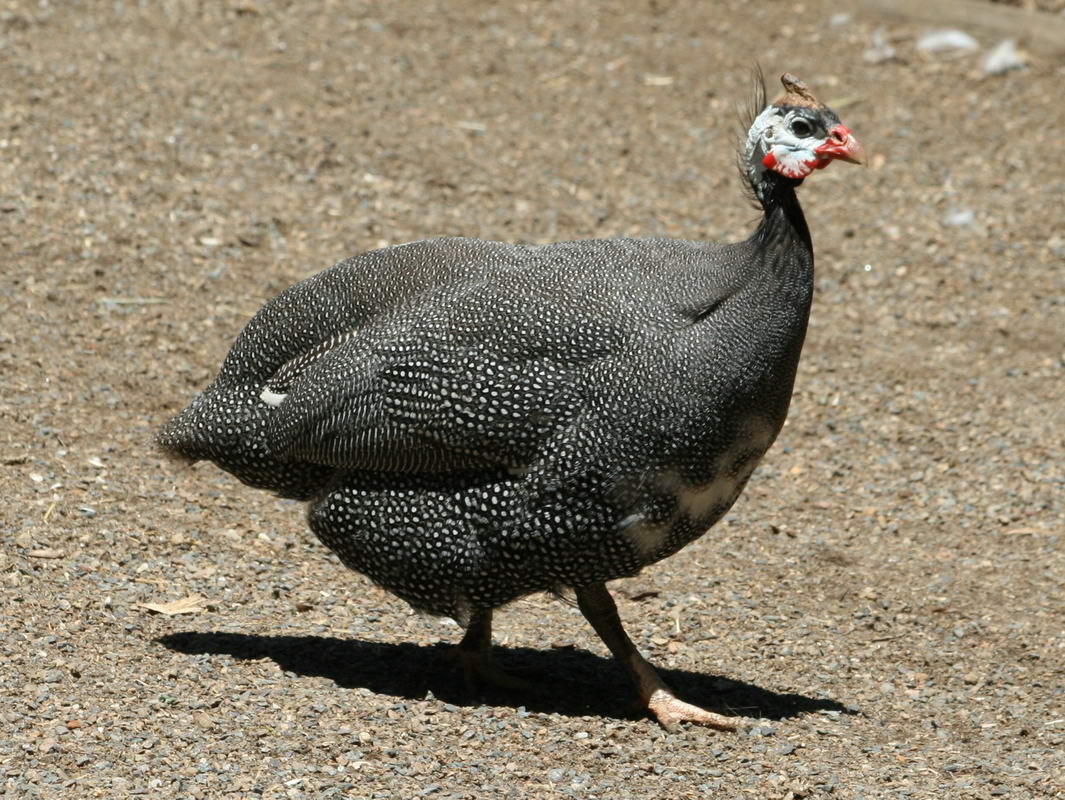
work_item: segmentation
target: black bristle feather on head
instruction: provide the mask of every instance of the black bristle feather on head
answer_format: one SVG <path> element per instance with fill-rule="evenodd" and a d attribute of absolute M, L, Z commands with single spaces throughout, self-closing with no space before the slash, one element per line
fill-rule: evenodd
<path fill-rule="evenodd" d="M 740 174 L 743 191 L 750 205 L 760 212 L 764 209 L 750 178 L 746 148 L 747 135 L 755 120 L 766 107 L 768 94 L 764 74 L 760 64 L 756 64 L 750 74 L 751 89 L 745 104 L 736 110 L 739 128 L 738 145 L 736 152 L 736 164 Z"/>

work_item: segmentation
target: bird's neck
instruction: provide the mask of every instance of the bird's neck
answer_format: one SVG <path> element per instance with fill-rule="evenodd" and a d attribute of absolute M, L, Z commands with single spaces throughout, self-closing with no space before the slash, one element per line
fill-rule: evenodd
<path fill-rule="evenodd" d="M 812 243 L 809 230 L 795 191 L 803 180 L 784 177 L 770 170 L 763 170 L 751 184 L 756 197 L 763 209 L 765 215 L 751 238 L 752 243 L 766 250 L 801 248 L 812 258 Z"/>
<path fill-rule="evenodd" d="M 756 196 L 764 211 L 763 217 L 755 231 L 741 246 L 747 248 L 751 256 L 746 261 L 745 291 L 754 297 L 761 296 L 772 307 L 796 314 L 794 322 L 797 330 L 804 330 L 813 292 L 814 258 L 810 233 L 796 194 L 796 188 L 802 183 L 801 179 L 787 178 L 765 169 L 754 186 Z"/>

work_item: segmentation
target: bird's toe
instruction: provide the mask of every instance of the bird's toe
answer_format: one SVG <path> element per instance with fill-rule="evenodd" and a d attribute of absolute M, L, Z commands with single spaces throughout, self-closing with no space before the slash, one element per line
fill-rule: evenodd
<path fill-rule="evenodd" d="M 657 689 L 647 702 L 647 708 L 667 731 L 675 731 L 682 722 L 698 723 L 722 731 L 736 731 L 742 720 L 721 715 L 683 701 L 665 689 Z"/>

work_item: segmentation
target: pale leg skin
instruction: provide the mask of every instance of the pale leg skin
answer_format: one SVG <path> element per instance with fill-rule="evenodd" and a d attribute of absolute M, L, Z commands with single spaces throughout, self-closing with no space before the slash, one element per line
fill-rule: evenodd
<path fill-rule="evenodd" d="M 642 657 L 623 629 L 614 601 L 603 583 L 580 588 L 576 590 L 579 608 L 616 659 L 625 667 L 637 688 L 642 706 L 652 713 L 661 725 L 668 730 L 674 730 L 680 722 L 694 722 L 725 731 L 735 731 L 741 720 L 724 716 L 685 702 L 677 698 L 648 661 Z"/>

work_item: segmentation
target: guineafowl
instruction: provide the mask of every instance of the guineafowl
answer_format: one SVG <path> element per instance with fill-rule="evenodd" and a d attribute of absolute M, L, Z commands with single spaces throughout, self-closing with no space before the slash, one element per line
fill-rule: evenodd
<path fill-rule="evenodd" d="M 665 558 L 706 532 L 731 507 L 784 423 L 807 324 L 813 280 L 813 246 L 795 191 L 806 176 L 836 160 L 863 162 L 863 148 L 848 128 L 797 79 L 785 73 L 783 96 L 767 105 L 762 87 L 743 152 L 742 173 L 764 215 L 750 238 L 733 244 L 653 238 L 619 238 L 523 246 L 464 238 L 426 239 L 357 255 L 289 288 L 262 308 L 237 337 L 215 380 L 158 434 L 163 449 L 188 460 L 210 460 L 248 485 L 309 502 L 309 527 L 346 564 L 420 610 L 457 619 L 467 630 L 457 650 L 470 674 L 507 683 L 490 659 L 492 610 L 531 592 L 573 590 L 581 611 L 633 679 L 643 705 L 667 728 L 685 720 L 733 730 L 737 721 L 679 700 L 627 637 L 605 583 Z"/>

